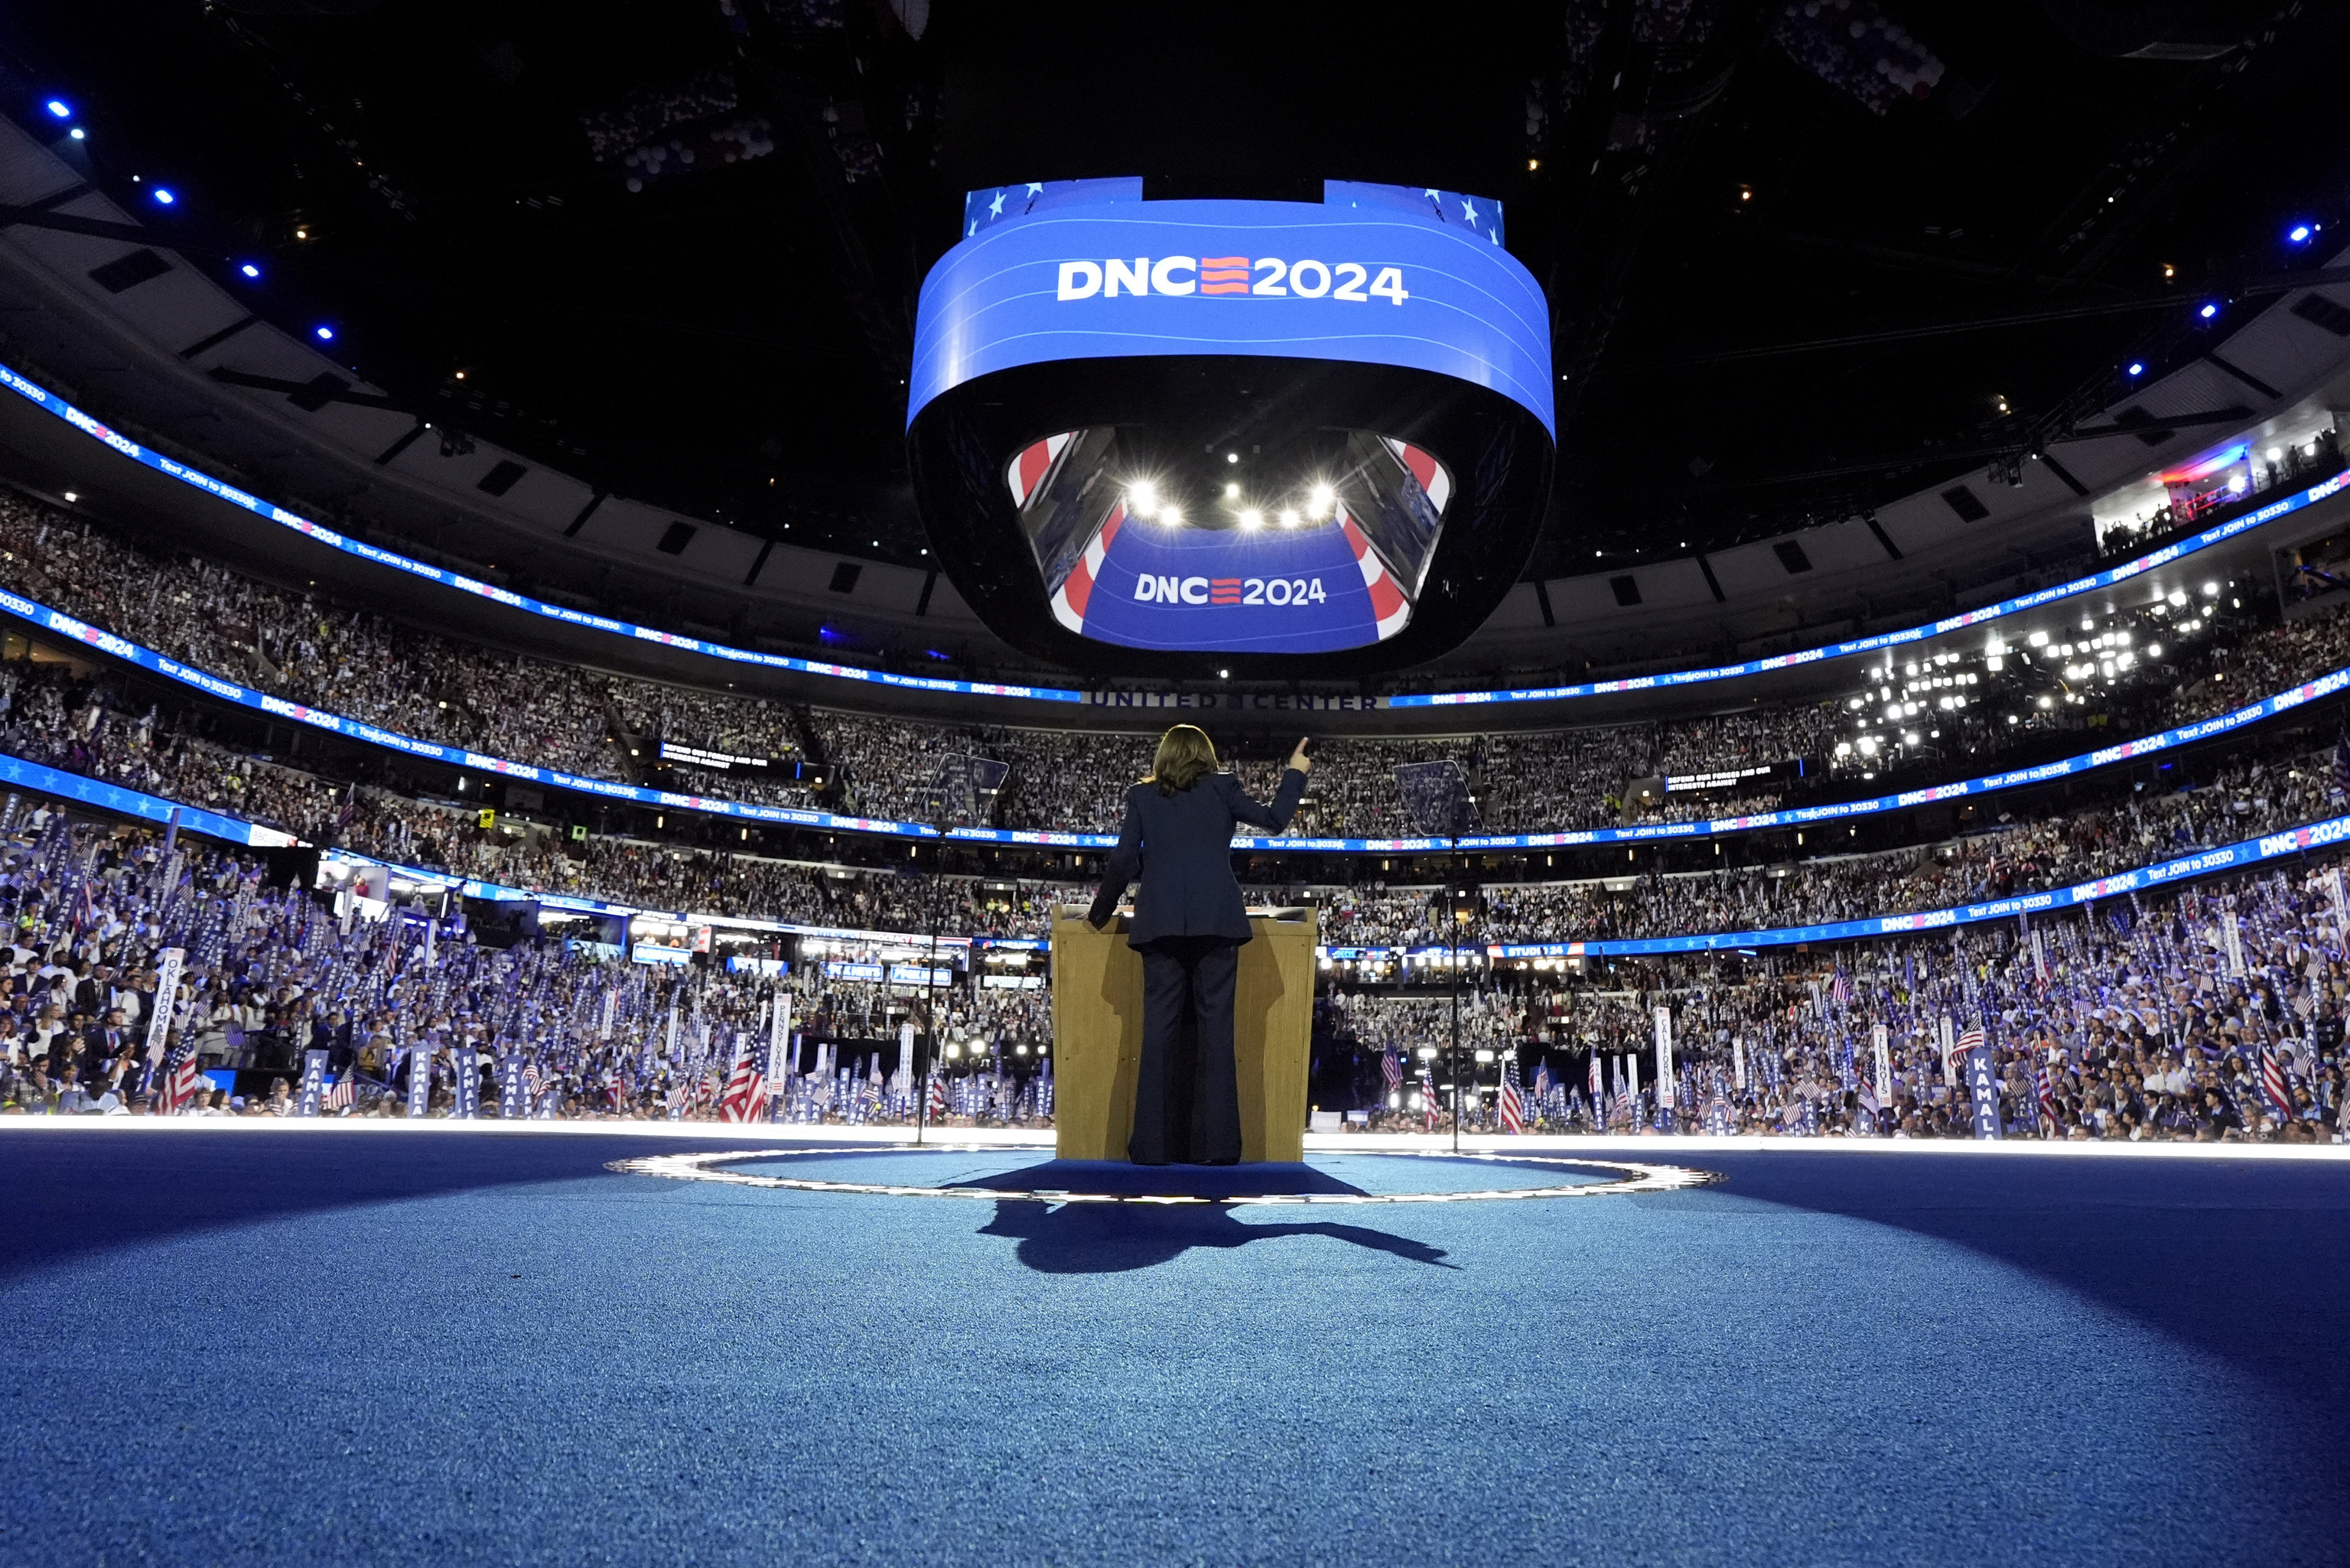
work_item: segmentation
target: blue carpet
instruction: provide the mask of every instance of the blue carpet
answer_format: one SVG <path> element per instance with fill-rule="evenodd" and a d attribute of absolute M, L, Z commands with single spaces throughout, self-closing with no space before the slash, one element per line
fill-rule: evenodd
<path fill-rule="evenodd" d="M 2349 1168 L 1724 1154 L 1724 1185 L 1688 1192 L 1515 1203 L 1224 1209 L 888 1199 L 680 1183 L 604 1171 L 605 1160 L 681 1147 L 654 1137 L 287 1137 L 229 1130 L 177 1136 L 0 1133 L 0 1307 L 18 1349 L 0 1386 L 0 1448 L 16 1505 L 0 1511 L 0 1563 L 2272 1563 L 2350 1562 Z M 806 1156 L 769 1166 L 837 1179 L 1003 1183 L 1041 1162 L 1033 1151 Z M 1371 1192 L 1548 1184 L 1555 1169 L 1347 1156 L 1305 1178 Z"/>

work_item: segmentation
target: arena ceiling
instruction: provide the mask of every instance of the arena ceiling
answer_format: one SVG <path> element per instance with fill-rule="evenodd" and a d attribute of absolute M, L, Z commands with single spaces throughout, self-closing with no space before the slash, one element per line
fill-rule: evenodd
<path fill-rule="evenodd" d="M 1170 193 L 1281 196 L 1331 176 L 1480 191 L 1507 202 L 1512 246 L 1551 291 L 1562 404 L 1559 487 L 1534 565 L 1548 575 L 1711 548 L 1845 515 L 2052 441 L 2122 387 L 2123 366 L 2200 353 L 2196 308 L 2303 261 L 2289 228 L 2350 219 L 2350 165 L 2330 70 L 2350 45 L 2350 7 L 2271 0 L 1588 0 L 1408 15 L 1333 4 L 1213 14 L 1194 6 L 929 0 L 186 0 L 136 8 L 20 5 L 0 15 L 7 89 L 25 105 L 67 104 L 92 182 L 172 226 L 265 317 L 303 333 L 331 326 L 337 351 L 458 440 L 475 434 L 613 489 L 795 543 L 912 561 L 922 546 L 900 437 L 914 288 L 954 237 L 962 191 L 1007 182 L 1142 172 Z"/>

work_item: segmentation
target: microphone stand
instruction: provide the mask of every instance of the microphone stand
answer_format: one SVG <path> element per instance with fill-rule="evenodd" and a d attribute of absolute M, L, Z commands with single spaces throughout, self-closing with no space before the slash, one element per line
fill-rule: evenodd
<path fill-rule="evenodd" d="M 1452 1151 L 1459 1154 L 1463 1106 L 1463 1088 L 1460 1064 L 1460 979 L 1459 912 L 1455 904 L 1456 889 L 1448 886 L 1444 913 L 1448 929 L 1451 982 L 1448 1064 L 1453 1078 L 1453 1101 Z M 1451 824 L 1449 856 L 1455 884 L 1461 878 L 1459 860 L 1460 813 L 1456 805 Z"/>
<path fill-rule="evenodd" d="M 916 1147 L 923 1147 L 925 1139 L 928 1086 L 935 1051 L 937 953 L 943 915 L 939 865 L 935 858 L 930 871 L 930 939 L 924 986 L 925 1012 L 923 1032 L 917 1039 L 917 1059 L 909 1076 L 916 1096 L 914 1126 Z M 942 857 L 945 829 L 942 823 L 937 825 L 941 836 L 936 853 Z"/>

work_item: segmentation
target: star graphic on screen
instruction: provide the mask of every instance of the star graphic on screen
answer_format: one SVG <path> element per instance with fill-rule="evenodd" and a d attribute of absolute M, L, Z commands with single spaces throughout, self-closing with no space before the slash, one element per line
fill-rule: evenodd
<path fill-rule="evenodd" d="M 994 196 L 989 209 L 990 217 L 1002 216 L 1004 203 L 1004 194 L 1000 190 Z"/>
<path fill-rule="evenodd" d="M 1478 215 L 1473 204 L 1473 200 L 1464 199 L 1464 209 L 1463 219 L 1473 227 L 1477 223 Z"/>
<path fill-rule="evenodd" d="M 1041 195 L 1043 188 L 1041 182 L 1029 182 L 1026 187 L 1026 193 L 1031 197 Z"/>

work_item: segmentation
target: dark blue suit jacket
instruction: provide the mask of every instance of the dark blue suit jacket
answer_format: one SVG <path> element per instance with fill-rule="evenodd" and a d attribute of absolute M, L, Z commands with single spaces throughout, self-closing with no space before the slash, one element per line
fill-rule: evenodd
<path fill-rule="evenodd" d="M 1243 943 L 1253 936 L 1239 886 L 1232 871 L 1230 841 L 1240 821 L 1278 834 L 1289 824 L 1306 785 L 1305 774 L 1288 768 L 1270 806 L 1257 802 L 1228 774 L 1206 774 L 1188 790 L 1167 795 L 1153 783 L 1139 783 L 1128 789 L 1122 830 L 1088 917 L 1097 925 L 1107 923 L 1128 886 L 1140 878 L 1128 945 L 1139 946 L 1163 936 L 1218 936 Z"/>

